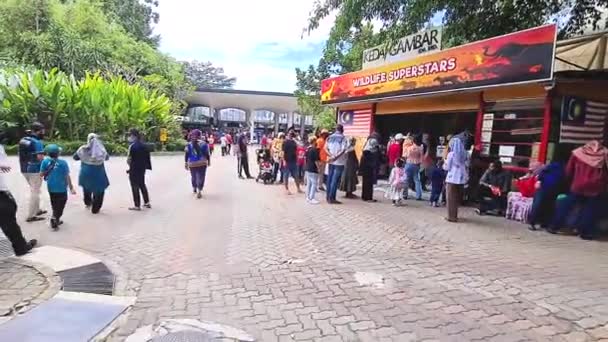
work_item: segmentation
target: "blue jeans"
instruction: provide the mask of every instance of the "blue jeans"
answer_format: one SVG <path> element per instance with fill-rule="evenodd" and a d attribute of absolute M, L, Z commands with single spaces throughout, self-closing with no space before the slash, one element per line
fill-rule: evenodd
<path fill-rule="evenodd" d="M 555 215 L 551 227 L 554 230 L 558 230 L 565 223 L 566 219 L 576 204 L 581 204 L 582 208 L 577 218 L 575 227 L 578 231 L 581 237 L 594 237 L 596 230 L 596 223 L 601 206 L 601 201 L 599 196 L 593 197 L 588 197 L 570 193 L 566 199 L 558 202 Z"/>
<path fill-rule="evenodd" d="M 191 176 L 191 181 L 193 190 L 197 190 L 200 191 L 203 189 L 205 181 L 207 166 L 201 166 L 199 167 L 192 167 L 190 168 Z"/>
<path fill-rule="evenodd" d="M 406 172 L 409 182 L 414 182 L 416 194 L 416 199 L 419 199 L 418 200 L 422 198 L 422 186 L 420 178 L 420 166 L 419 164 L 407 163 L 406 166 Z"/>
<path fill-rule="evenodd" d="M 307 184 L 306 182 L 307 189 L 306 192 L 306 197 L 308 200 L 312 200 L 316 198 L 315 197 L 318 185 L 318 175 L 319 174 L 310 172 L 305 172 Z"/>
<path fill-rule="evenodd" d="M 341 177 L 345 167 L 344 165 L 337 165 L 329 164 L 329 171 L 327 185 L 326 197 L 327 201 L 335 201 L 336 199 L 337 192 L 341 179 Z"/>

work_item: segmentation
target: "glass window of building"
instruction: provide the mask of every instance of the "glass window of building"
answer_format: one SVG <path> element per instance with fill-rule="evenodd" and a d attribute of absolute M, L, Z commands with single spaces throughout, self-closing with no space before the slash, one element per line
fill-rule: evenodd
<path fill-rule="evenodd" d="M 246 112 L 240 109 L 234 108 L 226 108 L 219 111 L 219 119 L 223 121 L 243 122 L 246 121 Z"/>

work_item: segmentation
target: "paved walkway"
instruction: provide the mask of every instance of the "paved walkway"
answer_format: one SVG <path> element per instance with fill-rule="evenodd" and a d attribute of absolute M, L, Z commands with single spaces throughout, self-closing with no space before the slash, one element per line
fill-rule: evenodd
<path fill-rule="evenodd" d="M 62 230 L 52 233 L 45 223 L 24 224 L 25 233 L 48 244 L 82 249 L 120 270 L 119 281 L 127 292 L 137 293 L 138 299 L 126 323 L 113 337 L 119 342 L 139 328 L 166 319 L 194 318 L 234 326 L 264 341 L 406 341 L 410 340 L 579 341 L 608 339 L 608 244 L 528 231 L 523 225 L 492 217 L 477 217 L 470 209 L 463 212 L 464 223 L 448 224 L 443 219 L 445 209 L 430 208 L 426 203 L 410 201 L 403 208 L 392 208 L 385 199 L 376 205 L 347 200 L 343 206 L 308 206 L 301 196 L 286 196 L 282 188 L 236 179 L 236 163 L 233 157 L 214 157 L 203 200 L 196 200 L 190 192 L 188 175 L 183 169 L 181 156 L 153 158 L 153 170 L 148 179 L 153 208 L 139 213 L 129 212 L 130 198 L 124 159 L 115 157 L 107 166 L 112 184 L 102 214 L 94 216 L 84 210 L 79 196 L 70 198 Z M 23 189 L 26 185 L 19 175 L 11 177 L 12 189 Z M 17 193 L 21 205 L 25 204 L 24 191 Z"/>
<path fill-rule="evenodd" d="M 24 312 L 34 306 L 34 300 L 44 293 L 49 286 L 47 278 L 34 268 L 16 260 L 4 259 L 0 261 L 0 321 L 3 318 L 9 318 L 14 315 Z"/>

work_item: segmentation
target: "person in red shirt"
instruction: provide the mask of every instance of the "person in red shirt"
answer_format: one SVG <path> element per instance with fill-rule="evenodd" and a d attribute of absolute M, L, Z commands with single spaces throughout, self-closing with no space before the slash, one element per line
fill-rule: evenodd
<path fill-rule="evenodd" d="M 596 231 L 596 223 L 601 207 L 601 196 L 606 192 L 608 184 L 608 148 L 604 147 L 599 141 L 594 140 L 581 147 L 574 150 L 566 167 L 566 177 L 570 182 L 570 191 L 566 199 L 559 204 L 553 221 L 548 231 L 553 234 L 557 233 L 565 221 L 570 212 L 576 204 L 582 204 L 582 210 L 577 221 L 576 227 L 582 239 L 589 240 L 594 238 Z"/>
<path fill-rule="evenodd" d="M 301 182 L 303 182 L 304 178 L 304 169 L 306 158 L 306 149 L 302 141 L 298 141 L 297 150 L 297 164 L 298 176 Z"/>
<path fill-rule="evenodd" d="M 391 144 L 389 144 L 387 152 L 388 164 L 390 168 L 394 167 L 396 160 L 400 158 L 402 154 L 402 146 L 404 138 L 403 134 L 400 133 L 395 135 L 394 140 Z M 390 175 L 390 171 L 389 169 L 389 173 Z"/>
<path fill-rule="evenodd" d="M 266 135 L 263 135 L 261 139 L 260 145 L 261 143 L 261 149 L 267 149 L 268 145 L 268 139 Z"/>

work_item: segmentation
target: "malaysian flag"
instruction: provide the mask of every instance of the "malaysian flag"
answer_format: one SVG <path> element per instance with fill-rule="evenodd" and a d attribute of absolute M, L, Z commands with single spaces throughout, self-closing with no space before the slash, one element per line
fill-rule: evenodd
<path fill-rule="evenodd" d="M 359 137 L 366 137 L 370 134 L 372 121 L 372 112 L 371 107 L 367 109 L 350 110 L 344 111 L 340 111 L 338 115 L 338 123 L 343 125 L 344 129 L 344 133 L 346 136 Z"/>
<path fill-rule="evenodd" d="M 597 140 L 602 141 L 605 133 L 606 120 L 608 112 L 608 104 L 599 102 L 591 101 L 575 97 L 564 97 L 562 104 L 561 117 L 560 143 L 584 144 L 591 140 Z"/>

